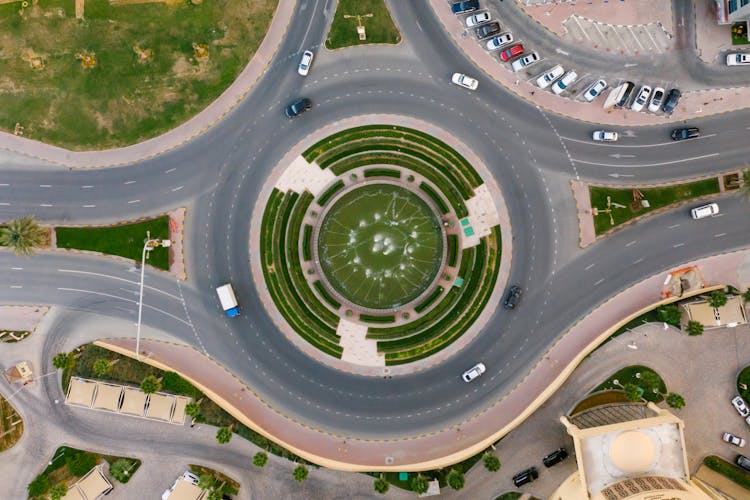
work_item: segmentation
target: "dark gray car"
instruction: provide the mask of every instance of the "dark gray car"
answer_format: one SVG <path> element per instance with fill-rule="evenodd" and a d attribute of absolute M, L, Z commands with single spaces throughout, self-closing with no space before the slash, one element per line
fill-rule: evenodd
<path fill-rule="evenodd" d="M 287 117 L 292 118 L 298 116 L 308 110 L 312 107 L 312 103 L 310 99 L 306 98 L 300 98 L 295 101 L 285 108 L 285 113 Z"/>

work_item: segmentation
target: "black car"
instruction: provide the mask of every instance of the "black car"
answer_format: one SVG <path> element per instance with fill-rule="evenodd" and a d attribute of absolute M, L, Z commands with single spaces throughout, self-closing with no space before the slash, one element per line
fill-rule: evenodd
<path fill-rule="evenodd" d="M 478 40 L 487 38 L 496 34 L 501 31 L 501 27 L 499 22 L 492 22 L 481 26 L 475 29 L 475 34 Z"/>
<path fill-rule="evenodd" d="M 503 304 L 505 308 L 510 310 L 515 309 L 519 301 L 522 294 L 521 288 L 517 285 L 512 285 L 506 293 Z"/>
<path fill-rule="evenodd" d="M 457 14 L 469 12 L 479 9 L 479 0 L 465 0 L 463 1 L 459 1 L 451 5 L 451 9 L 454 14 Z"/>
<path fill-rule="evenodd" d="M 681 92 L 676 88 L 670 90 L 665 100 L 662 108 L 665 113 L 671 114 L 677 105 L 681 96 Z"/>
<path fill-rule="evenodd" d="M 695 127 L 688 127 L 686 128 L 682 128 L 674 129 L 671 134 L 672 140 L 676 141 L 690 139 L 699 137 L 700 133 L 699 128 Z"/>
<path fill-rule="evenodd" d="M 615 103 L 615 108 L 622 108 L 626 106 L 635 87 L 635 83 L 628 81 L 624 82 L 625 90 L 622 95 L 620 99 Z"/>
<path fill-rule="evenodd" d="M 543 464 L 547 467 L 551 467 L 559 463 L 567 458 L 568 456 L 567 450 L 563 446 L 547 455 L 543 459 Z"/>
<path fill-rule="evenodd" d="M 736 464 L 747 471 L 750 472 L 750 459 L 747 457 L 743 455 L 738 455 L 736 458 Z"/>
<path fill-rule="evenodd" d="M 520 472 L 513 476 L 513 481 L 515 486 L 518 487 L 532 482 L 538 478 L 538 472 L 535 467 L 531 467 Z"/>
<path fill-rule="evenodd" d="M 313 103 L 307 98 L 300 98 L 289 105 L 285 109 L 285 113 L 287 117 L 292 118 L 297 116 L 303 113 L 307 110 L 311 109 Z"/>

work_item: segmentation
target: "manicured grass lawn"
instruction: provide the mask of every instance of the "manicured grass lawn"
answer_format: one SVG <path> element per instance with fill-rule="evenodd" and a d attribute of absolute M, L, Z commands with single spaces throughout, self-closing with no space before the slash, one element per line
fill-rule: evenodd
<path fill-rule="evenodd" d="M 750 401 L 750 366 L 746 366 L 740 373 L 737 380 L 737 389 L 739 393 L 746 401 Z M 739 384 L 744 384 L 749 389 L 742 389 Z"/>
<path fill-rule="evenodd" d="M 693 182 L 671 186 L 640 189 L 644 199 L 649 201 L 650 207 L 640 207 L 634 211 L 629 207 L 633 199 L 633 188 L 617 188 L 594 186 L 589 186 L 591 204 L 592 208 L 607 209 L 607 196 L 611 197 L 614 226 L 610 224 L 609 214 L 601 213 L 593 218 L 596 234 L 600 234 L 635 217 L 675 203 L 719 192 L 719 182 L 717 178 L 710 178 Z M 625 206 L 623 208 L 615 207 L 614 203 Z"/>
<path fill-rule="evenodd" d="M 350 46 L 377 43 L 395 44 L 401 40 L 400 34 L 392 19 L 384 0 L 339 0 L 337 9 L 326 42 L 326 48 L 333 49 Z M 362 23 L 366 30 L 366 40 L 361 41 L 357 32 L 357 18 L 345 18 L 344 15 L 365 15 L 371 13 L 373 17 L 361 17 Z"/>
<path fill-rule="evenodd" d="M 0 31 L 3 49 L 0 56 L 0 129 L 13 134 L 17 122 L 22 126 L 25 137 L 76 150 L 109 148 L 129 145 L 161 134 L 192 117 L 214 100 L 232 83 L 254 54 L 266 32 L 279 0 L 215 0 L 199 2 L 181 1 L 113 5 L 107 0 L 85 0 L 84 20 L 75 19 L 74 0 L 40 0 L 37 6 L 21 9 L 21 2 L 0 5 Z M 96 66 L 85 69 L 75 54 L 95 54 Z M 196 59 L 192 43 L 207 45 L 208 58 Z M 135 47 L 152 53 L 151 59 L 140 63 Z M 44 68 L 34 69 L 31 63 L 34 57 L 40 57 Z"/>
<path fill-rule="evenodd" d="M 593 408 L 605 404 L 629 402 L 624 393 L 618 390 L 619 391 L 608 391 L 596 393 L 589 396 L 577 404 L 575 408 L 569 414 L 574 415 L 590 408 Z"/>
<path fill-rule="evenodd" d="M 735 23 L 732 27 L 731 35 L 732 45 L 744 45 L 750 43 L 748 40 L 747 23 L 742 22 L 740 23 Z"/>
<path fill-rule="evenodd" d="M 632 365 L 618 371 L 592 391 L 593 392 L 605 390 L 609 389 L 616 390 L 622 389 L 622 386 L 630 383 L 641 386 L 640 381 L 636 374 L 643 374 L 647 372 L 654 373 L 659 379 L 658 389 L 662 393 L 655 393 L 649 389 L 644 388 L 643 398 L 649 401 L 656 402 L 660 402 L 664 399 L 662 394 L 666 394 L 667 390 L 664 382 L 658 374 L 649 368 L 641 365 Z M 613 380 L 618 380 L 619 385 L 614 384 Z"/>
<path fill-rule="evenodd" d="M 58 248 L 89 250 L 111 255 L 116 255 L 132 259 L 140 263 L 147 231 L 150 231 L 151 238 L 169 238 L 169 218 L 166 216 L 138 223 L 107 227 L 56 227 L 57 243 Z M 167 270 L 169 266 L 167 248 L 159 247 L 152 251 L 146 262 L 158 268 Z"/>
<path fill-rule="evenodd" d="M 20 438 L 23 433 L 24 427 L 22 419 L 10 403 L 0 396 L 0 452 L 4 451 L 12 447 Z"/>
<path fill-rule="evenodd" d="M 710 454 L 709 456 L 705 457 L 703 463 L 709 468 L 721 474 L 742 487 L 746 489 L 750 490 L 750 474 L 731 463 L 719 457 Z"/>

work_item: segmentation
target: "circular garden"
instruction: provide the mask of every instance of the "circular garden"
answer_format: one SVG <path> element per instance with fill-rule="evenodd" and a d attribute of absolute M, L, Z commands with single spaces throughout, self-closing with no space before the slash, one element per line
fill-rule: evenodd
<path fill-rule="evenodd" d="M 302 153 L 310 168 L 323 170 L 327 185 L 314 194 L 308 189 L 301 191 L 273 189 L 265 206 L 261 226 L 261 261 L 265 282 L 277 308 L 292 329 L 313 346 L 339 359 L 343 352 L 337 330 L 343 320 L 367 327 L 367 338 L 377 342 L 377 351 L 385 356 L 386 365 L 402 364 L 428 357 L 454 342 L 475 322 L 493 292 L 500 263 L 500 228 L 498 224 L 475 235 L 468 201 L 476 197 L 475 190 L 485 183 L 475 169 L 454 149 L 430 135 L 411 129 L 389 125 L 374 125 L 343 130 L 320 141 Z"/>

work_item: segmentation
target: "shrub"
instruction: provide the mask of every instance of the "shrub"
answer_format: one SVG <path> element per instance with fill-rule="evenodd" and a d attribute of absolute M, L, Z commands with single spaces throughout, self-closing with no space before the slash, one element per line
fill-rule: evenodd
<path fill-rule="evenodd" d="M 704 326 L 700 322 L 693 320 L 689 320 L 686 326 L 686 332 L 691 336 L 696 336 L 701 335 L 704 331 Z"/>
<path fill-rule="evenodd" d="M 149 394 L 155 393 L 161 390 L 162 386 L 161 382 L 153 375 L 148 375 L 150 376 L 145 377 L 141 383 L 141 389 L 144 393 Z"/>
<path fill-rule="evenodd" d="M 465 478 L 462 472 L 455 469 L 451 469 L 451 471 L 447 474 L 446 479 L 447 484 L 454 490 L 459 490 L 463 488 L 465 484 Z"/>
<path fill-rule="evenodd" d="M 99 359 L 94 363 L 92 368 L 94 372 L 98 377 L 102 377 L 110 371 L 112 367 L 110 362 L 106 359 L 101 358 L 103 359 Z"/>
<path fill-rule="evenodd" d="M 51 500 L 61 500 L 66 494 L 68 489 L 65 483 L 59 483 L 52 487 L 49 492 L 49 496 Z"/>
<path fill-rule="evenodd" d="M 636 384 L 628 383 L 623 386 L 623 390 L 627 399 L 632 402 L 641 401 L 641 394 L 640 389 Z"/>
<path fill-rule="evenodd" d="M 187 403 L 185 409 L 185 413 L 189 416 L 193 418 L 197 418 L 200 414 L 201 412 L 200 405 L 196 402 L 189 402 L 191 403 Z"/>
<path fill-rule="evenodd" d="M 268 461 L 268 455 L 264 452 L 260 451 L 262 452 L 257 452 L 253 457 L 253 465 L 257 467 L 264 467 Z"/>
<path fill-rule="evenodd" d="M 308 470 L 303 464 L 299 464 L 294 470 L 293 473 L 294 479 L 299 482 L 303 481 L 307 478 L 308 474 Z"/>
<path fill-rule="evenodd" d="M 746 301 L 750 302 L 750 288 L 748 288 L 743 294 L 743 299 Z"/>
<path fill-rule="evenodd" d="M 119 482 L 124 484 L 128 482 L 131 476 L 130 472 L 134 468 L 135 462 L 127 459 L 119 459 L 112 463 L 112 464 L 109 468 L 110 475 L 111 475 Z"/>
<path fill-rule="evenodd" d="M 426 492 L 429 486 L 426 478 L 420 474 L 416 475 L 418 476 L 413 477 L 410 484 L 412 491 L 418 494 L 421 494 Z"/>
<path fill-rule="evenodd" d="M 727 304 L 728 300 L 727 295 L 723 290 L 716 290 L 711 292 L 709 296 L 707 301 L 710 306 L 716 308 L 722 307 Z"/>
<path fill-rule="evenodd" d="M 657 308 L 657 314 L 660 321 L 664 322 L 673 326 L 680 327 L 681 313 L 678 306 L 675 304 L 667 304 L 669 305 L 664 305 Z"/>
<path fill-rule="evenodd" d="M 87 452 L 81 452 L 81 453 L 70 455 L 66 457 L 66 464 L 71 475 L 78 477 L 82 477 L 92 469 L 96 464 L 97 460 L 95 455 Z"/>
<path fill-rule="evenodd" d="M 58 369 L 62 369 L 66 368 L 67 364 L 68 357 L 68 353 L 61 352 L 55 355 L 52 362 L 54 367 Z"/>
<path fill-rule="evenodd" d="M 50 489 L 50 485 L 47 476 L 40 474 L 30 483 L 28 484 L 27 489 L 30 497 L 34 497 L 43 495 L 47 493 Z"/>
<path fill-rule="evenodd" d="M 380 494 L 386 494 L 389 489 L 389 485 L 388 481 L 381 477 L 375 479 L 373 487 L 376 492 Z"/>
<path fill-rule="evenodd" d="M 640 386 L 645 390 L 651 390 L 655 389 L 659 390 L 662 380 L 654 371 L 646 371 L 640 372 Z"/>
<path fill-rule="evenodd" d="M 199 397 L 200 393 L 197 388 L 178 374 L 174 372 L 165 372 L 162 378 L 162 388 L 166 391 L 177 394 L 186 395 L 195 398 Z"/>
<path fill-rule="evenodd" d="M 221 444 L 225 444 L 229 443 L 232 437 L 232 430 L 227 427 L 222 427 L 217 430 L 216 437 L 217 441 Z"/>
<path fill-rule="evenodd" d="M 486 469 L 491 472 L 495 472 L 500 469 L 501 465 L 499 458 L 494 454 L 490 452 L 486 452 L 483 456 L 483 463 Z"/>
<path fill-rule="evenodd" d="M 680 409 L 684 407 L 686 403 L 684 397 L 676 393 L 669 393 L 666 398 L 666 401 L 669 406 L 676 409 Z"/>

